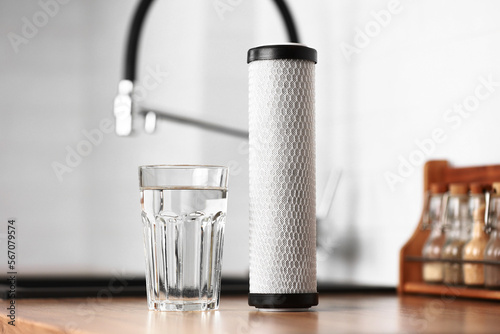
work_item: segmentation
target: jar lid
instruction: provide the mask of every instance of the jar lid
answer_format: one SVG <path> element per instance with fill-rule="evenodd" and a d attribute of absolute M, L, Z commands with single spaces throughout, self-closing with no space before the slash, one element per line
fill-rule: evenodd
<path fill-rule="evenodd" d="M 464 183 L 454 183 L 449 186 L 450 195 L 466 195 L 468 191 L 468 184 Z"/>
<path fill-rule="evenodd" d="M 491 184 L 486 183 L 474 182 L 469 185 L 470 190 L 471 194 L 482 194 L 486 191 L 488 191 L 492 189 L 492 188 Z"/>
<path fill-rule="evenodd" d="M 494 182 L 492 185 L 493 191 L 495 194 L 500 195 L 500 182 Z"/>
<path fill-rule="evenodd" d="M 439 182 L 435 182 L 437 183 L 431 183 L 429 189 L 431 194 L 441 194 L 445 193 L 448 189 L 448 185 L 445 183 Z"/>

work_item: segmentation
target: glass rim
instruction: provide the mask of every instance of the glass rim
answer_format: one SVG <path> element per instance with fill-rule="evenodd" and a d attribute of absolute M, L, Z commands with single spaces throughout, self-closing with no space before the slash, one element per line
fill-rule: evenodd
<path fill-rule="evenodd" d="M 139 169 L 176 169 L 180 170 L 184 169 L 188 170 L 193 169 L 223 169 L 227 170 L 228 168 L 227 166 L 217 165 L 200 165 L 180 164 L 160 164 L 156 165 L 143 165 L 139 166 Z"/>

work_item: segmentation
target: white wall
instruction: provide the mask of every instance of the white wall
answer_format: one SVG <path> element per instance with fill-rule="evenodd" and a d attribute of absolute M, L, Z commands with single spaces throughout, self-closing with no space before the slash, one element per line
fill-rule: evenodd
<path fill-rule="evenodd" d="M 422 170 L 420 163 L 391 188 L 386 180 L 386 172 L 398 174 L 399 156 L 418 158 L 416 141 L 422 142 L 437 129 L 442 129 L 446 139 L 425 155 L 425 160 L 444 158 L 459 166 L 500 163 L 500 153 L 496 148 L 496 128 L 500 118 L 500 85 L 495 88 L 459 125 L 455 114 L 444 114 L 457 103 L 470 102 L 481 79 L 491 76 L 495 82 L 500 82 L 499 44 L 500 26 L 498 19 L 499 1 L 403 1 L 399 2 L 383 1 L 306 1 L 292 0 L 291 4 L 297 17 L 303 42 L 318 49 L 317 80 L 318 198 L 321 199 L 321 185 L 325 185 L 330 169 L 342 173 L 329 224 L 333 254 L 319 262 L 319 278 L 329 280 L 388 285 L 397 284 L 398 256 L 399 250 L 415 228 L 421 209 Z M 259 1 L 260 39 L 264 43 L 279 41 L 283 31 L 271 28 L 271 4 Z M 377 25 L 372 13 L 395 8 L 386 26 Z M 354 41 L 358 30 L 372 29 L 370 39 Z M 351 57 L 345 57 L 347 45 L 358 48 Z M 481 92 L 490 93 L 481 87 Z"/>
<path fill-rule="evenodd" d="M 51 167 L 53 162 L 65 163 L 68 147 L 75 149 L 86 138 L 82 132 L 98 128 L 101 120 L 112 119 L 112 103 L 122 73 L 125 37 L 132 11 L 138 1 L 88 1 L 74 0 L 61 7 L 58 13 L 25 45 L 20 45 L 17 54 L 8 39 L 9 32 L 22 34 L 23 16 L 30 20 L 42 10 L 37 1 L 3 1 L 0 5 L 1 108 L 3 117 L 0 123 L 1 148 L 1 188 L 0 215 L 5 224 L 8 216 L 16 218 L 19 224 L 19 272 L 26 275 L 111 274 L 118 271 L 134 275 L 143 275 L 142 229 L 140 220 L 137 165 L 158 163 L 225 164 L 234 160 L 245 164 L 245 157 L 227 150 L 232 141 L 185 126 L 161 122 L 156 133 L 150 137 L 139 130 L 133 138 L 119 138 L 110 132 L 70 173 L 63 173 L 61 183 Z M 155 3 L 147 24 L 141 50 L 139 80 L 144 81 L 150 69 L 168 73 L 168 78 L 161 77 L 157 88 L 148 92 L 142 105 L 175 111 L 188 116 L 212 119 L 234 126 L 235 121 L 215 108 L 209 112 L 206 78 L 210 74 L 207 57 L 216 60 L 218 50 L 211 47 L 214 41 L 222 44 L 227 36 L 211 34 L 206 28 L 209 20 L 232 26 L 252 18 L 251 12 L 241 12 L 239 21 L 221 21 L 211 4 L 194 1 L 177 2 L 161 0 Z M 247 253 L 244 249 L 238 253 L 240 244 L 246 245 L 246 182 L 243 173 L 241 177 L 231 177 L 231 195 L 227 239 L 225 273 L 243 275 L 247 270 Z M 241 49 L 232 49 L 231 62 L 240 61 L 244 70 L 246 46 Z M 246 96 L 246 72 L 240 71 L 241 82 L 237 91 L 229 96 Z M 240 99 L 239 112 L 241 120 L 237 126 L 245 130 L 246 101 Z M 218 155 L 210 152 L 208 142 L 222 141 L 225 147 L 220 147 Z M 239 33 L 251 40 L 251 24 L 239 28 Z M 217 89 L 231 90 L 237 87 L 227 83 Z M 212 68 L 225 71 L 223 64 L 213 63 Z"/>
<path fill-rule="evenodd" d="M 387 172 L 398 174 L 399 156 L 407 159 L 419 149 L 415 142 L 430 138 L 436 129 L 441 129 L 446 137 L 424 159 L 446 158 L 457 166 L 499 163 L 500 151 L 496 150 L 496 130 L 500 117 L 500 86 L 496 86 L 458 126 L 456 115 L 443 116 L 457 103 L 470 102 L 483 77 L 500 83 L 500 26 L 498 1 L 449 0 L 433 1 L 401 1 L 400 9 L 380 31 L 374 31 L 365 46 L 355 43 L 356 29 L 377 28 L 373 14 L 388 9 L 390 1 L 374 0 L 301 1 L 290 0 L 304 43 L 318 49 L 317 82 L 318 200 L 330 171 L 343 172 L 327 228 L 331 233 L 333 253 L 319 262 L 319 277 L 323 280 L 389 285 L 396 284 L 398 250 L 414 230 L 421 210 L 422 167 L 418 165 L 391 188 L 386 179 Z M 248 267 L 247 162 L 238 140 L 162 121 L 155 135 L 138 134 L 135 138 L 118 138 L 110 134 L 60 183 L 51 168 L 52 161 L 64 161 L 67 145 L 74 148 L 84 137 L 81 131 L 95 129 L 103 118 L 111 118 L 111 105 L 121 73 L 125 32 L 135 0 L 72 0 L 15 55 L 5 35 L 21 30 L 23 16 L 30 17 L 41 9 L 36 1 L 1 1 L 0 7 L 0 106 L 3 117 L 0 122 L 0 219 L 18 218 L 20 233 L 19 248 L 20 272 L 38 274 L 124 271 L 140 276 L 143 264 L 136 170 L 137 165 L 149 163 L 214 163 L 240 166 L 230 180 L 230 201 L 224 264 L 225 274 L 243 275 Z M 161 66 L 170 76 L 148 95 L 143 105 L 172 110 L 246 129 L 247 87 L 246 49 L 255 45 L 285 41 L 286 35 L 272 1 L 243 1 L 220 19 L 211 2 L 158 0 L 149 19 L 141 57 L 141 79 L 149 67 Z M 342 51 L 348 44 L 359 49 L 349 60 Z"/>

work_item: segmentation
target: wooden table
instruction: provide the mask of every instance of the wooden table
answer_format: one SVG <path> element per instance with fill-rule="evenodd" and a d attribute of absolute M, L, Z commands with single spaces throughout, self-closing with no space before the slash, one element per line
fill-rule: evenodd
<path fill-rule="evenodd" d="M 36 299 L 16 300 L 16 327 L 7 324 L 6 311 L 9 301 L 1 301 L 1 333 L 53 334 L 58 333 L 148 333 L 226 333 L 231 334 L 264 333 L 390 333 L 413 332 L 452 333 L 464 332 L 477 333 L 500 333 L 500 303 L 486 301 L 415 296 L 409 295 L 399 297 L 394 294 L 377 294 L 373 295 L 351 294 L 322 294 L 320 298 L 320 305 L 309 312 L 261 312 L 247 305 L 246 296 L 236 297 L 222 296 L 220 310 L 208 312 L 148 312 L 144 298 L 80 299 Z"/>

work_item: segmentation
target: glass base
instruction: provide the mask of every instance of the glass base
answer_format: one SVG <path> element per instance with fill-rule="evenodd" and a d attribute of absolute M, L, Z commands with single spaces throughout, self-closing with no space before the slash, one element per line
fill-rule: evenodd
<path fill-rule="evenodd" d="M 203 300 L 205 301 L 163 301 L 149 302 L 148 304 L 149 310 L 154 311 L 203 311 L 216 310 L 219 308 L 219 304 L 216 300 L 210 301 Z"/>

